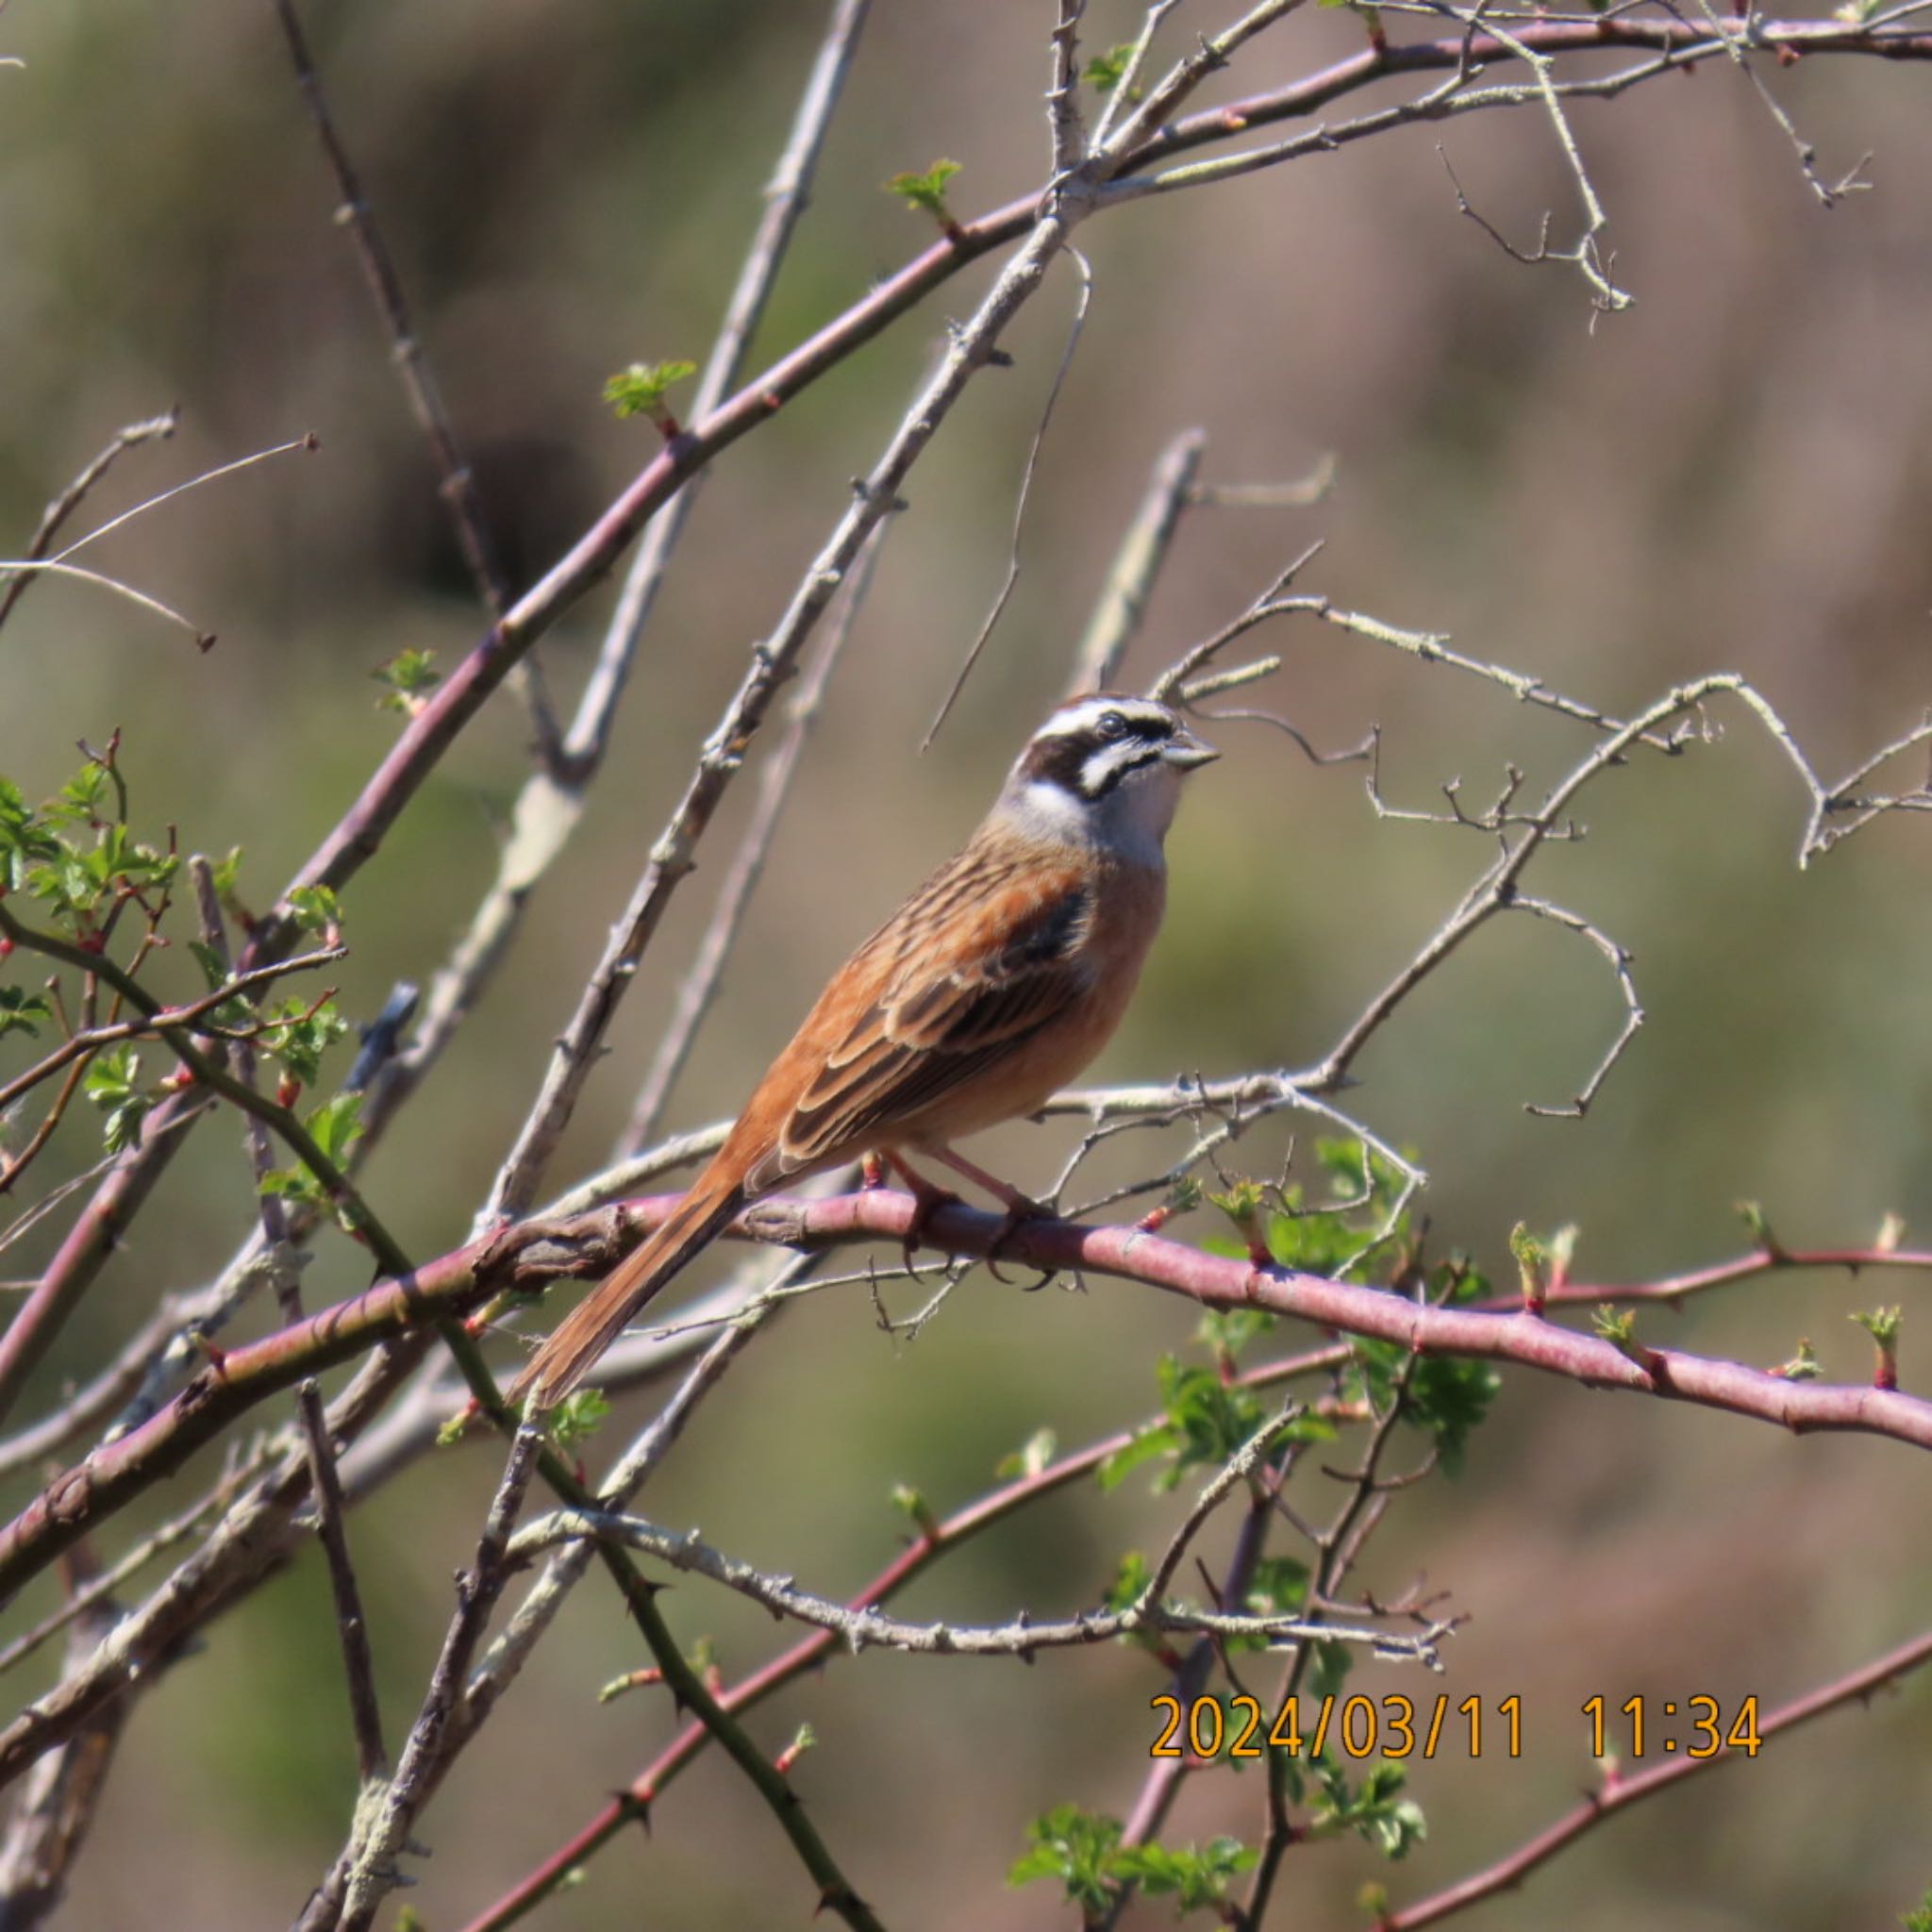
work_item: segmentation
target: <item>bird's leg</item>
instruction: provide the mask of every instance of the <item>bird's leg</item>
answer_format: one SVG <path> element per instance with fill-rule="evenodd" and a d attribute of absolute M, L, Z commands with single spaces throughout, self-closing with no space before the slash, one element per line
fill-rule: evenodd
<path fill-rule="evenodd" d="M 865 1153 L 860 1165 L 860 1187 L 863 1191 L 876 1191 L 884 1185 L 886 1176 L 887 1157 L 877 1149 Z"/>
<path fill-rule="evenodd" d="M 1049 1208 L 975 1165 L 949 1146 L 937 1143 L 924 1151 L 984 1189 L 1003 1204 L 1006 1213 L 1001 1225 L 988 1250 L 986 1259 L 989 1271 L 1003 1283 L 1006 1279 L 997 1270 L 996 1261 L 1003 1245 L 1024 1221 L 1051 1214 Z"/>
<path fill-rule="evenodd" d="M 916 1275 L 913 1258 L 914 1251 L 924 1239 L 926 1226 L 932 1215 L 941 1208 L 958 1204 L 960 1196 L 938 1186 L 921 1174 L 894 1150 L 883 1149 L 880 1154 L 883 1163 L 891 1168 L 906 1184 L 915 1202 L 914 1214 L 905 1236 L 904 1259 L 908 1272 Z"/>

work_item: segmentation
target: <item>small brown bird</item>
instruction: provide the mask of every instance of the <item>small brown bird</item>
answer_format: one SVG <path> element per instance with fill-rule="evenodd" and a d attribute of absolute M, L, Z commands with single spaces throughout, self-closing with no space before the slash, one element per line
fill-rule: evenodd
<path fill-rule="evenodd" d="M 930 1156 L 988 1188 L 1017 1216 L 1034 1204 L 953 1151 L 952 1141 L 1038 1109 L 1098 1053 L 1119 1023 L 1161 919 L 1166 892 L 1163 844 L 1186 774 L 1218 757 L 1164 702 L 1107 692 L 1064 703 L 1027 743 L 981 826 L 836 974 L 796 1033 L 765 1074 L 717 1155 L 668 1219 L 559 1324 L 511 1385 L 508 1397 L 546 1407 L 569 1392 L 642 1307 L 747 1206 L 779 1187 L 872 1152 L 881 1155 L 926 1203 L 941 1192 L 904 1161 L 908 1151 Z"/>

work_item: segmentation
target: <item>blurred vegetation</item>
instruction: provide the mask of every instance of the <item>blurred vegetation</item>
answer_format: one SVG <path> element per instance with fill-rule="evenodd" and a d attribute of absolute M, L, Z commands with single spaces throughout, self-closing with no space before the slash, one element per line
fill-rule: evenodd
<path fill-rule="evenodd" d="M 1813 58 L 1776 77 L 1829 174 L 1872 148 L 1877 191 L 1824 211 L 1743 78 L 1717 65 L 1585 105 L 1577 125 L 1637 307 L 1592 327 L 1581 285 L 1556 267 L 1531 271 L 1456 216 L 1440 139 L 1472 197 L 1510 236 L 1573 193 L 1539 115 L 1423 129 L 1092 224 L 1093 314 L 1045 445 L 1025 529 L 1025 572 L 946 730 L 914 747 L 1006 571 L 1013 495 L 1074 297 L 1070 275 L 1023 319 L 915 475 L 722 998 L 674 1103 L 671 1125 L 729 1110 L 851 941 L 971 824 L 1013 749 L 1059 691 L 1072 644 L 1158 450 L 1189 423 L 1217 483 L 1286 480 L 1339 460 L 1330 498 L 1307 509 L 1193 514 L 1129 670 L 1136 681 L 1231 616 L 1319 536 L 1302 585 L 1610 708 L 1716 667 L 1748 675 L 1790 720 L 1823 769 L 1853 764 L 1927 701 L 1932 603 L 1932 117 L 1921 71 Z M 0 634 L 0 767 L 33 800 L 118 727 L 142 824 L 177 826 L 182 851 L 244 845 L 238 891 L 271 899 L 391 743 L 401 723 L 370 677 L 408 653 L 459 662 L 480 622 L 266 8 L 20 5 L 0 16 L 0 529 L 24 543 L 46 502 L 122 423 L 181 411 L 173 441 L 133 453 L 90 510 L 118 508 L 254 448 L 313 431 L 321 443 L 135 518 L 97 559 L 220 642 L 187 638 L 87 586 L 40 583 Z M 1621 1018 L 1602 962 L 1529 922 L 1498 922 L 1419 995 L 1359 1067 L 1352 1104 L 1387 1140 L 1415 1148 L 1446 1244 L 1505 1281 L 1516 1222 L 1581 1227 L 1575 1272 L 1608 1283 L 1682 1267 L 1748 1244 L 1731 1203 L 1750 1196 L 1793 1241 L 1857 1243 L 1890 1211 L 1932 1228 L 1931 866 L 1924 819 L 1884 822 L 1800 875 L 1803 798 L 1773 750 L 1736 720 L 1722 743 L 1612 774 L 1585 804 L 1589 836 L 1540 863 L 1539 889 L 1632 948 L 1649 1024 L 1580 1123 L 1532 1119 L 1594 1065 Z M 575 538 L 656 441 L 601 399 L 625 366 L 702 354 L 815 42 L 821 9 L 754 1 L 318 8 L 310 24 L 331 91 L 519 586 Z M 1525 1755 L 1410 1768 L 1431 1837 L 1396 1874 L 1419 1891 L 1520 1843 L 1589 1776 L 1583 1699 L 1708 1694 L 1771 1704 L 1855 1666 L 1915 1628 L 1932 1476 L 1896 1442 L 1787 1439 L 1732 1419 L 1507 1376 L 1456 1486 L 1397 1501 L 1364 1579 L 1396 1595 L 1419 1574 L 1472 1620 L 1452 1647 L 1452 1686 L 1527 1711 Z M 460 1241 L 699 741 L 899 411 L 980 266 L 720 459 L 650 633 L 584 833 L 542 887 L 536 921 L 366 1187 L 408 1246 Z M 887 1559 L 905 1527 L 890 1491 L 911 1483 L 944 1509 L 1043 1424 L 1075 1445 L 1155 1407 L 1151 1361 L 1192 1328 L 1184 1307 L 1117 1284 L 1023 1298 L 977 1276 L 913 1347 L 876 1333 L 861 1297 L 810 1304 L 775 1349 L 753 1350 L 653 1485 L 649 1513 L 836 1595 Z M 1158 1079 L 1316 1058 L 1424 938 L 1489 855 L 1468 833 L 1377 820 L 1355 767 L 1314 768 L 1265 725 L 1225 725 L 1172 841 L 1172 908 L 1135 1009 L 1095 1076 Z M 872 1655 L 794 1686 L 757 1715 L 775 1751 L 808 1718 L 819 1734 L 797 1778 L 829 1839 L 890 1924 L 983 1928 L 1044 1921 L 1046 1889 L 1004 1890 L 1031 1821 L 1067 1800 L 1124 1810 L 1146 1770 L 1159 1682 L 1132 1650 L 1020 1667 Z M 325 1578 L 311 1557 L 216 1630 L 139 1710 L 67 1923 L 149 1924 L 158 1894 L 209 1930 L 287 1920 L 341 1838 L 354 1778 Z M 1924 1890 L 1925 1686 L 1614 1822 L 1481 1922 L 1541 1926 L 1886 1924 Z M 942 151 L 963 216 L 1025 190 L 1043 168 L 1044 14 L 908 0 L 877 10 L 758 350 L 763 361 L 924 245 L 930 230 L 880 187 Z M 667 1734 L 648 1696 L 597 1707 L 591 1691 L 640 1661 L 608 1592 L 584 1591 L 422 1834 L 435 1842 L 414 1895 L 431 1925 L 461 1922 L 633 1775 Z M 1308 623 L 1265 639 L 1287 658 L 1274 701 L 1320 745 L 1355 743 L 1372 720 L 1387 791 L 1428 806 L 1458 775 L 1486 794 L 1513 759 L 1535 787 L 1579 755 L 1580 729 Z M 372 1016 L 397 979 L 428 977 L 488 878 L 526 768 L 521 715 L 503 696 L 463 737 L 350 893 L 352 955 L 329 974 L 352 1016 Z M 808 1909 L 778 1836 L 716 1753 L 541 1923 L 786 1924 Z M 447 1452 L 351 1521 L 387 1713 L 412 1710 L 497 1466 L 475 1443 Z M 1170 1518 L 1143 1480 L 1056 1498 L 921 1582 L 901 1607 L 914 1618 L 1092 1602 Z M 196 1136 L 72 1326 L 37 1391 L 49 1398 L 173 1290 L 218 1268 L 247 1228 L 249 1190 L 227 1123 Z M 1667 1332 L 1682 1345 L 1777 1362 L 1814 1337 L 1827 1375 L 1858 1379 L 1871 1286 L 1833 1277 L 1773 1278 L 1690 1304 Z M 622 1129 L 631 1088 L 748 805 L 740 788 L 678 895 L 556 1173 L 588 1171 Z M 1366 1844 L 1296 1866 L 1297 1924 L 1358 1924 Z M 767 1654 L 762 1613 L 682 1583 L 669 1600 L 736 1672 Z M 1334 13 L 1255 49 L 1243 92 L 1353 52 L 1359 23 Z M 1247 1781 L 1196 1780 L 1169 1839 L 1253 1838 Z M 1058 1164 L 1069 1127 L 1009 1129 L 974 1151 L 1024 1185 Z M 573 612 L 541 649 L 554 683 L 574 691 L 608 609 L 608 589 Z M 309 1305 L 362 1285 L 367 1257 L 320 1236 Z M 1900 1375 L 1922 1388 L 1931 1323 L 1905 1291 Z M 48 1178 L 96 1158 L 98 1116 L 62 1134 Z M 1135 8 L 1096 4 L 1094 51 L 1129 36 Z M 1259 1129 L 1241 1159 L 1278 1166 L 1287 1124 Z"/>

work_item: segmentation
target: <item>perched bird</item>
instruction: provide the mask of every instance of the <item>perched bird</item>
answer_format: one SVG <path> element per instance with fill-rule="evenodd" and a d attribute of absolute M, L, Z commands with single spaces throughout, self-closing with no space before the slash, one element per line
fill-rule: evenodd
<path fill-rule="evenodd" d="M 570 1391 L 640 1309 L 747 1206 L 787 1183 L 876 1152 L 929 1204 L 941 1192 L 905 1162 L 908 1152 L 929 1156 L 990 1189 L 1017 1218 L 1035 1205 L 953 1151 L 952 1141 L 1038 1109 L 1101 1050 L 1121 1019 L 1162 916 L 1165 894 L 1164 841 L 1186 774 L 1218 757 L 1166 703 L 1107 692 L 1063 703 L 1029 741 L 979 828 L 835 974 L 789 1044 L 769 1067 L 716 1156 L 668 1219 L 562 1321 L 514 1381 L 508 1396 L 548 1406 Z"/>

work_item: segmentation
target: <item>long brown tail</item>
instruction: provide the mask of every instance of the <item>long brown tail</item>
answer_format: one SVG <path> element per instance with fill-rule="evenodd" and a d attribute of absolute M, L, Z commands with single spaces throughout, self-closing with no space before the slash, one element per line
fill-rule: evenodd
<path fill-rule="evenodd" d="M 534 1391 L 544 1407 L 568 1395 L 635 1315 L 740 1212 L 746 1199 L 741 1187 L 715 1182 L 704 1174 L 664 1223 L 559 1324 L 511 1384 L 506 1398 L 514 1407 Z"/>

